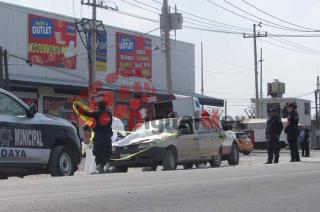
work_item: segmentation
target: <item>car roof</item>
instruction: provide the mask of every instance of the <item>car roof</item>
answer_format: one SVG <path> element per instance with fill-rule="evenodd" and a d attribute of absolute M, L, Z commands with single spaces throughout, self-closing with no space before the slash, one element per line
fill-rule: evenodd
<path fill-rule="evenodd" d="M 17 96 L 10 92 L 4 89 L 0 88 L 0 93 L 2 93 L 9 96 L 17 101 L 21 104 L 27 109 L 29 108 L 29 106 L 19 98 Z"/>

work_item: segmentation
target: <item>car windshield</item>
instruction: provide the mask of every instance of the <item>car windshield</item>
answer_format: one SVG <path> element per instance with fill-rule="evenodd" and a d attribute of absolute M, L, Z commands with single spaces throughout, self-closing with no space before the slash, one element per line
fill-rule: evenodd
<path fill-rule="evenodd" d="M 177 125 L 174 119 L 169 119 L 165 120 L 164 119 L 160 120 L 156 120 L 144 123 L 137 127 L 130 136 L 139 134 L 141 136 L 151 136 L 157 134 L 169 133 L 173 133 L 177 132 Z"/>

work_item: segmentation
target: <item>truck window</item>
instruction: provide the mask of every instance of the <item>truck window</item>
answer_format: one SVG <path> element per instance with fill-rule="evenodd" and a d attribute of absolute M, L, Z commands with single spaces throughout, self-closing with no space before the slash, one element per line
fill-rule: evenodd
<path fill-rule="evenodd" d="M 191 125 L 188 123 L 183 123 L 185 122 L 181 123 L 180 124 L 178 128 L 178 129 L 183 135 L 192 134 L 192 132 Z"/>

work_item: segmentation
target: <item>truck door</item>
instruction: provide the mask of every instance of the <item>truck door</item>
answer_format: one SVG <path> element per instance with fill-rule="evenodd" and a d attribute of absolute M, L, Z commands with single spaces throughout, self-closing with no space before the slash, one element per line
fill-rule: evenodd
<path fill-rule="evenodd" d="M 33 123 L 35 121 L 34 118 L 28 118 L 26 115 L 26 108 L 17 101 L 11 97 L 3 93 L 0 93 L 0 159 L 0 163 L 13 163 L 11 164 L 20 163 L 32 163 L 37 164 L 44 159 L 46 153 L 48 158 L 50 151 L 42 149 L 43 147 L 41 130 Z M 45 164 L 48 161 L 44 161 Z"/>

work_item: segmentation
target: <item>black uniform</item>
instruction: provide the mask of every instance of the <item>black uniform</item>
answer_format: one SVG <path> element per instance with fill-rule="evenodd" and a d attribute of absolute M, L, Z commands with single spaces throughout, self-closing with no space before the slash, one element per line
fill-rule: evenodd
<path fill-rule="evenodd" d="M 285 133 L 287 133 L 287 138 L 289 145 L 291 153 L 291 160 L 292 162 L 296 161 L 300 161 L 300 159 L 297 142 L 299 135 L 299 130 L 298 126 L 299 120 L 299 116 L 298 114 L 295 110 L 289 113 L 288 124 L 286 128 L 285 129 Z"/>
<path fill-rule="evenodd" d="M 87 111 L 80 112 L 84 115 L 89 117 L 94 118 L 95 125 L 93 128 L 94 135 L 93 142 L 93 155 L 95 155 L 95 161 L 97 166 L 99 165 L 103 168 L 108 161 L 109 163 L 112 153 L 112 141 L 111 137 L 113 136 L 112 127 L 112 116 L 111 112 L 104 110 L 100 110 L 92 112 L 85 112 Z"/>
<path fill-rule="evenodd" d="M 279 139 L 282 131 L 283 129 L 283 125 L 281 120 L 279 116 L 277 115 L 270 117 L 267 122 L 266 135 L 268 142 L 268 159 L 267 163 L 272 163 L 274 156 L 274 163 L 278 163 L 279 159 L 279 153 L 281 148 L 279 143 Z"/>

